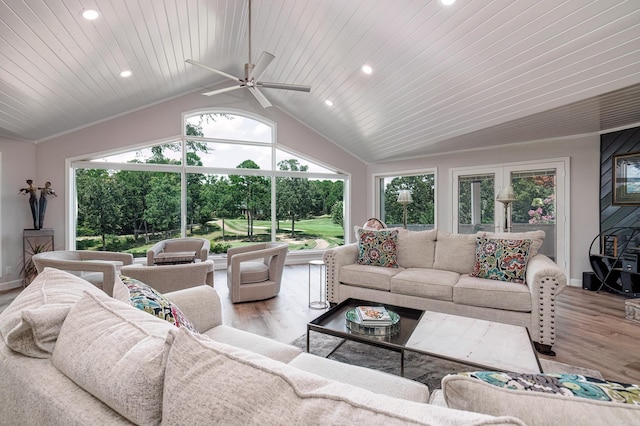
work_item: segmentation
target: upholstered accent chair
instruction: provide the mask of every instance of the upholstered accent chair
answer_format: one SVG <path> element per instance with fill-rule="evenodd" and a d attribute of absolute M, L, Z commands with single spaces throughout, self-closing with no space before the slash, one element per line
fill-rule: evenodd
<path fill-rule="evenodd" d="M 209 240 L 201 238 L 188 238 L 178 238 L 162 240 L 153 245 L 147 252 L 147 265 L 150 266 L 163 263 L 188 263 L 182 259 L 180 255 L 192 255 L 194 260 L 199 260 L 203 262 L 207 260 L 209 255 L 210 245 Z M 175 262 L 171 262 L 171 258 L 166 258 L 176 256 L 179 260 Z"/>
<path fill-rule="evenodd" d="M 31 257 L 38 272 L 41 273 L 45 267 L 50 267 L 75 273 L 85 280 L 90 282 L 111 296 L 113 291 L 114 281 L 121 267 L 125 265 L 129 265 L 133 263 L 133 256 L 128 253 L 124 253 L 104 251 L 77 250 L 75 251 L 52 251 L 35 254 Z"/>
<path fill-rule="evenodd" d="M 174 266 L 178 264 L 197 262 L 207 262 L 210 248 L 210 242 L 208 239 L 187 237 L 185 238 L 178 238 L 162 240 L 153 245 L 147 252 L 147 266 Z M 213 262 L 210 262 L 206 281 L 207 285 L 213 286 L 214 268 Z M 154 274 L 152 271 L 148 273 Z"/>
<path fill-rule="evenodd" d="M 282 275 L 288 249 L 288 243 L 258 243 L 252 245 L 230 248 L 227 252 L 227 282 L 231 299 L 233 303 L 262 300 L 276 296 L 280 291 Z"/>
<path fill-rule="evenodd" d="M 120 273 L 125 276 L 136 279 L 148 285 L 161 293 L 166 293 L 202 285 L 206 285 L 213 286 L 213 274 L 209 272 L 214 270 L 214 265 L 212 260 L 207 260 L 202 262 L 161 266 L 149 266 L 138 264 L 128 265 L 122 267 Z"/>

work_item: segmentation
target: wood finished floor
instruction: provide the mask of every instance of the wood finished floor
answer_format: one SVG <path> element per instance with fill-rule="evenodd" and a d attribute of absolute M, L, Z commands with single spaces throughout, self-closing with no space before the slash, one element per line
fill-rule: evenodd
<path fill-rule="evenodd" d="M 626 298 L 614 294 L 590 292 L 579 288 L 570 287 L 557 297 L 557 335 L 555 347 L 556 357 L 540 356 L 547 359 L 601 371 L 606 379 L 631 383 L 640 383 L 640 324 L 625 319 L 624 303 Z M 226 284 L 226 271 L 215 272 L 215 287 L 222 299 L 224 323 L 245 330 L 288 343 L 306 332 L 306 323 L 320 314 L 321 310 L 308 309 L 308 265 L 286 266 L 280 296 L 265 301 L 233 305 L 230 301 Z M 0 292 L 0 312 L 10 303 L 20 290 Z"/>

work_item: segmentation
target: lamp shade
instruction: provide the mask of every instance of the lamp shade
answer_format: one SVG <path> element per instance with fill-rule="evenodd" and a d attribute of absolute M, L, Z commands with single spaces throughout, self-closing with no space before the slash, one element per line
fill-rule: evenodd
<path fill-rule="evenodd" d="M 410 190 L 400 190 L 399 189 L 398 194 L 397 202 L 403 204 L 408 204 L 412 202 L 412 195 Z"/>
<path fill-rule="evenodd" d="M 514 190 L 513 186 L 509 185 L 510 186 L 501 187 L 501 188 L 496 198 L 497 201 L 504 203 L 509 203 L 513 202 L 517 200 Z"/>

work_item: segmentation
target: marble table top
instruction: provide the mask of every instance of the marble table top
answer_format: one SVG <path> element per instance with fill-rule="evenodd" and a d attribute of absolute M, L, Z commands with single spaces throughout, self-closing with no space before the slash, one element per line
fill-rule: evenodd
<path fill-rule="evenodd" d="M 485 369 L 526 373 L 541 373 L 542 371 L 528 332 L 526 328 L 518 326 L 434 312 L 425 311 L 422 317 L 405 345 L 406 349 L 424 353 L 442 358 L 454 360 L 481 366 Z"/>

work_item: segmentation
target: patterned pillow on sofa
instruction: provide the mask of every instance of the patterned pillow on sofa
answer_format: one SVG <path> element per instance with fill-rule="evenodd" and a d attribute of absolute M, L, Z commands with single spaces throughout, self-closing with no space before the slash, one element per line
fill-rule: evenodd
<path fill-rule="evenodd" d="M 608 401 L 636 405 L 640 405 L 640 385 L 619 383 L 575 374 L 520 374 L 503 372 L 482 371 L 474 372 L 457 373 L 463 376 L 470 377 L 501 388 L 531 392 L 537 392 L 569 397 L 576 397 L 602 401 Z"/>
<path fill-rule="evenodd" d="M 640 386 L 611 382 L 595 378 L 572 374 L 527 374 L 485 371 L 453 374 L 442 378 L 442 388 L 446 405 L 450 408 L 498 416 L 508 414 L 518 418 L 528 425 L 606 425 L 610 424 L 621 425 L 640 424 Z"/>
<path fill-rule="evenodd" d="M 183 327 L 195 333 L 199 332 L 187 318 L 178 307 L 161 294 L 151 287 L 136 279 L 122 275 L 119 277 L 129 290 L 129 301 L 131 305 L 150 314 L 167 321 L 173 324 L 177 327 Z"/>
<path fill-rule="evenodd" d="M 501 281 L 508 281 L 518 283 L 525 283 L 525 278 L 526 267 L 529 257 L 529 253 L 531 244 L 531 240 L 525 239 L 520 240 L 500 239 L 491 239 L 483 237 L 477 237 L 476 244 L 476 261 L 474 269 L 470 275 L 476 277 Z"/>
<path fill-rule="evenodd" d="M 360 228 L 357 233 L 358 235 L 358 243 L 359 255 L 357 263 L 363 265 L 380 266 L 394 268 L 398 268 L 397 257 L 397 246 L 398 230 L 369 230 Z"/>

